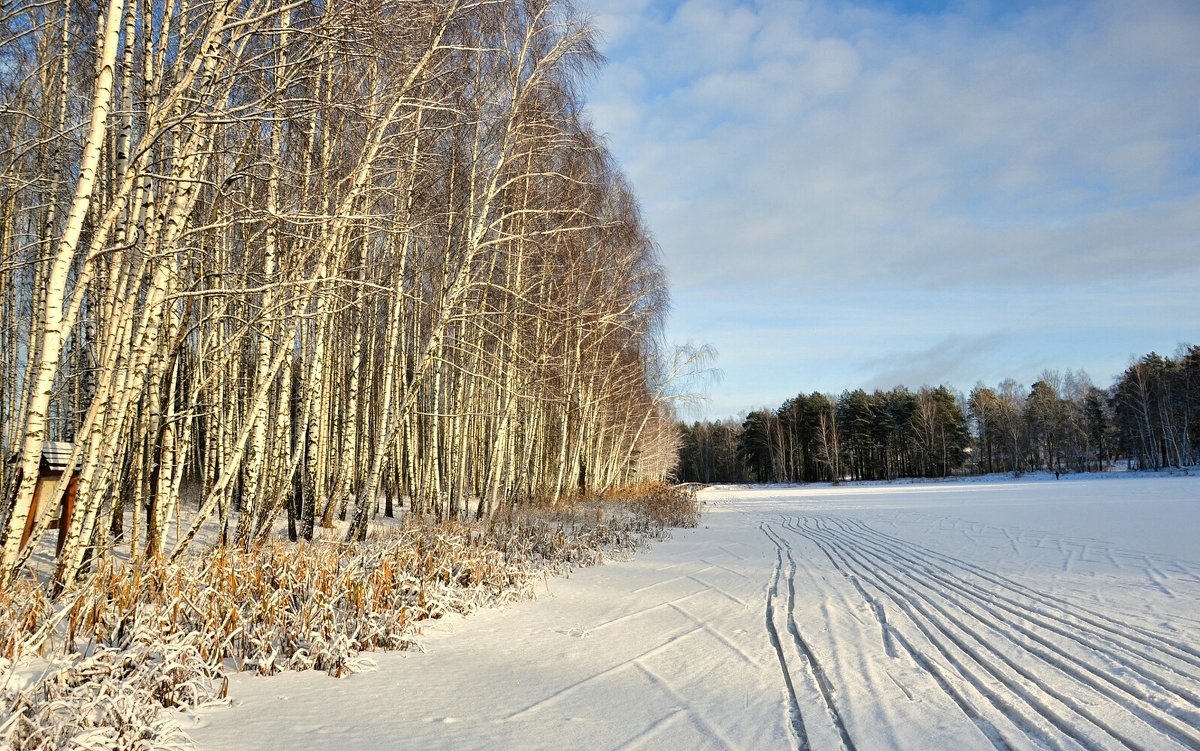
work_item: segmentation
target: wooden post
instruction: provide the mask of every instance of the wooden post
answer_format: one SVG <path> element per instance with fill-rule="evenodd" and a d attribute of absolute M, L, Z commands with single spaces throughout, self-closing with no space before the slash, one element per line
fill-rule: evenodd
<path fill-rule="evenodd" d="M 20 543 L 19 549 L 23 550 L 27 544 L 34 528 L 39 518 L 38 510 L 39 510 L 42 482 L 44 478 L 44 473 L 39 471 L 35 483 L 32 501 L 23 531 Z"/>
<path fill-rule="evenodd" d="M 61 504 L 58 525 L 58 537 L 56 545 L 56 557 L 61 553 L 70 524 L 75 503 L 79 479 L 79 473 L 73 471 Z"/>

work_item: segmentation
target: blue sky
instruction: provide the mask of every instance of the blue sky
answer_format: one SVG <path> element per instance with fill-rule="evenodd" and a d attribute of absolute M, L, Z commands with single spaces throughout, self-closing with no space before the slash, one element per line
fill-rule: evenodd
<path fill-rule="evenodd" d="M 819 2 L 796 0 L 577 0 L 601 31 L 608 63 L 587 86 L 589 112 L 630 178 L 670 274 L 674 302 L 667 338 L 715 345 L 724 377 L 711 388 L 704 416 L 721 417 L 779 403 L 801 391 L 949 384 L 963 390 L 1011 377 L 1028 387 L 1044 369 L 1082 369 L 1106 387 L 1134 356 L 1200 340 L 1200 5 L 1193 1 L 993 2 L 986 0 Z"/>

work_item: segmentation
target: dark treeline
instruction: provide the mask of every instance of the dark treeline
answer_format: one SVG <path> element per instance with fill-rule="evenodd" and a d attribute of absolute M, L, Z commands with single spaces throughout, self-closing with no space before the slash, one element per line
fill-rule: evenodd
<path fill-rule="evenodd" d="M 1038 470 L 1073 472 L 1103 471 L 1119 460 L 1136 470 L 1195 465 L 1200 458 L 1200 346 L 1183 345 L 1173 358 L 1151 353 L 1132 363 L 1110 388 L 1097 388 L 1083 371 L 1045 371 L 1029 390 L 1008 378 L 993 388 L 978 383 L 967 396 L 943 386 L 912 391 L 903 385 L 887 391 L 846 390 L 838 396 L 819 393 L 799 394 L 774 410 L 756 409 L 742 420 L 706 421 L 681 426 L 683 437 L 678 472 L 679 480 L 697 482 L 798 482 L 887 479 Z"/>

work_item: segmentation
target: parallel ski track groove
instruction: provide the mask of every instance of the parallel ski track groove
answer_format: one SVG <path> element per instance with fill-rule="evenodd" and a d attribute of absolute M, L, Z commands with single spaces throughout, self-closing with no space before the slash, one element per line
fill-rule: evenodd
<path fill-rule="evenodd" d="M 1100 631 L 1091 631 L 1070 620 L 1074 615 L 1057 613 L 989 591 L 986 596 L 965 586 L 959 581 L 960 575 L 934 561 L 916 545 L 908 545 L 911 557 L 905 557 L 899 545 L 890 547 L 886 541 L 876 543 L 890 555 L 907 560 L 924 568 L 927 575 L 969 596 L 985 607 L 992 606 L 1002 609 L 1074 642 L 1089 652 L 1093 652 L 1120 664 L 1140 676 L 1146 681 L 1200 709 L 1200 693 L 1192 689 L 1173 683 L 1171 678 L 1149 667 L 1148 663 L 1168 671 L 1177 677 L 1200 684 L 1200 673 L 1190 673 L 1178 665 L 1172 665 L 1138 647 L 1123 643 L 1122 638 L 1190 665 L 1192 662 L 1156 645 L 1149 645 L 1118 633 L 1112 629 L 1091 626 Z M 1145 663 L 1130 660 L 1115 651 L 1098 649 L 1096 644 L 1081 639 L 1076 633 L 1085 633 L 1096 640 L 1104 642 L 1121 651 L 1142 659 Z M 857 520 L 838 520 L 885 538 L 890 537 L 876 532 Z M 1109 673 L 1092 668 L 1091 672 L 1116 685 Z M 1061 653 L 1060 648 L 1037 637 L 1031 637 Z M 934 573 L 931 569 L 939 570 L 951 579 L 947 580 Z M 1200 735 L 1192 743 L 1200 748 Z M 1132 689 L 1135 698 L 1145 698 Z M 1123 690 L 1130 691 L 1129 687 L 1119 686 Z M 1031 595 L 1023 595 L 1032 600 Z"/>
<path fill-rule="evenodd" d="M 956 581 L 936 574 L 930 567 L 940 570 L 952 578 L 953 573 L 936 564 L 906 555 L 895 549 L 873 543 L 862 537 L 856 537 L 856 543 L 871 546 L 884 561 L 889 555 L 917 566 L 923 574 L 947 589 L 957 592 L 980 608 L 1042 647 L 1018 642 L 1007 635 L 1010 641 L 1099 693 L 1117 702 L 1148 725 L 1188 747 L 1200 748 L 1200 734 L 1188 723 L 1149 701 L 1144 691 L 1119 680 L 1107 669 L 1093 665 L 1003 614 L 1000 609 L 1017 618 L 1023 619 L 1074 643 L 1087 652 L 1120 664 L 1150 684 L 1177 697 L 1190 705 L 1200 708 L 1200 697 L 1188 689 L 1173 684 L 1161 675 L 1110 650 L 1104 650 L 1053 624 L 1022 611 L 1019 604 L 1003 605 Z M 1091 634 L 1098 640 L 1113 643 L 1102 634 Z M 925 582 L 923 586 L 935 591 L 939 589 Z M 827 523 L 840 523 L 845 520 L 828 519 Z M 908 570 L 904 569 L 905 574 L 917 581 Z M 854 534 L 851 530 L 843 526 L 843 532 Z M 1154 661 L 1169 670 L 1173 668 Z M 1124 650 L 1124 645 L 1113 645 Z"/>
<path fill-rule="evenodd" d="M 833 686 L 827 675 L 810 646 L 802 637 L 794 618 L 795 596 L 795 578 L 797 567 L 790 543 L 770 529 L 770 525 L 763 525 L 762 530 L 776 546 L 778 552 L 785 552 L 789 562 L 787 616 L 788 629 L 797 647 L 805 657 L 827 712 L 836 729 L 847 751 L 857 751 L 833 699 Z"/>
<path fill-rule="evenodd" d="M 1073 602 L 1065 598 L 1035 590 L 1017 581 L 990 571 L 974 564 L 900 538 L 878 531 L 855 519 L 846 519 L 845 521 L 860 528 L 863 532 L 875 535 L 897 545 L 908 548 L 916 554 L 932 557 L 950 565 L 957 566 L 1014 593 L 1040 602 L 1048 606 L 1071 609 L 1071 617 L 1112 634 L 1170 655 L 1175 658 L 1200 668 L 1200 651 L 1185 644 L 1172 641 L 1160 634 L 1135 624 L 1120 621 L 1090 608 L 1084 604 Z M 1147 638 L 1142 639 L 1129 635 L 1127 631 L 1134 631 Z"/>
<path fill-rule="evenodd" d="M 1023 713 L 1009 701 L 987 687 L 985 683 L 974 678 L 971 670 L 964 666 L 934 634 L 923 620 L 915 616 L 906 603 L 907 599 L 904 595 L 876 585 L 884 595 L 888 597 L 950 666 L 950 672 L 976 690 L 989 704 L 1012 722 L 1015 727 L 1037 743 L 1047 748 L 1062 748 L 1038 726 L 1036 721 Z M 895 629 L 894 634 L 919 665 L 929 671 L 937 682 L 998 749 L 1007 749 L 1012 747 L 1004 738 L 1003 732 L 975 709 L 969 699 L 957 689 L 953 689 L 949 679 L 942 674 L 942 668 L 932 669 L 937 663 L 914 646 L 899 629 Z M 820 549 L 843 576 L 850 578 L 852 565 L 841 550 L 834 550 L 820 539 L 808 538 Z M 929 621 L 939 632 L 943 630 L 935 621 Z M 840 564 L 834 559 L 835 555 L 842 560 Z"/>
<path fill-rule="evenodd" d="M 799 702 L 783 650 L 781 640 L 774 622 L 775 599 L 778 595 L 778 587 L 782 569 L 783 554 L 777 545 L 777 556 L 772 575 L 772 580 L 767 592 L 765 615 L 765 622 L 768 636 L 776 654 L 790 703 L 789 708 L 792 729 L 797 745 L 798 751 L 810 751 L 810 746 L 800 709 Z M 760 523 L 759 528 L 766 534 L 765 524 Z"/>
<path fill-rule="evenodd" d="M 988 641 L 982 638 L 979 631 L 936 602 L 928 594 L 920 593 L 913 589 L 913 593 L 950 621 L 964 634 L 969 636 L 1002 664 L 1032 683 L 1066 707 L 1127 747 L 1138 748 L 1139 744 L 1124 733 L 1098 717 L 1081 702 L 1046 684 L 1027 668 L 1007 657 Z M 958 601 L 947 596 L 944 591 L 920 579 L 909 570 L 892 564 L 890 568 L 896 573 L 912 581 L 914 585 L 928 589 L 933 595 L 944 599 L 951 608 L 956 608 L 988 629 L 989 624 Z M 1047 719 L 1076 740 L 1082 742 L 1080 736 L 1054 721 L 1056 716 L 1039 700 L 1039 710 Z M 1144 713 L 1138 717 L 1157 732 L 1172 736 L 1172 732 L 1154 719 L 1147 718 Z M 998 635 L 1009 643 L 1032 654 L 1037 654 L 1004 631 L 992 628 Z M 1078 681 L 1081 677 L 1078 672 L 1067 672 L 1062 666 L 1046 661 L 1053 667 Z M 888 559 L 886 551 L 879 554 L 880 573 L 884 572 Z M 1025 695 L 994 672 L 989 670 L 1016 694 Z M 977 651 L 973 649 L 967 652 L 979 663 L 981 658 Z M 829 529 L 825 530 L 835 541 L 836 537 Z M 864 555 L 861 559 L 864 565 L 870 565 Z M 843 540 L 838 540 L 838 544 L 848 544 Z M 1014 625 L 1001 618 L 1001 622 Z M 1131 697 L 1138 698 L 1136 694 L 1131 693 Z M 1112 694 L 1106 694 L 1111 700 Z"/>
<path fill-rule="evenodd" d="M 879 614 L 883 607 L 863 589 L 853 568 L 894 601 L 935 647 L 961 671 L 965 667 L 945 651 L 905 606 L 905 600 L 966 655 L 1005 686 L 1045 720 L 1086 748 L 1093 745 L 1042 701 L 1000 674 L 990 663 L 994 659 L 1109 736 L 1132 749 L 1140 744 L 1097 716 L 1083 704 L 1042 683 L 1031 671 L 1010 659 L 986 641 L 979 630 L 946 609 L 958 611 L 1004 638 L 1009 644 L 1040 659 L 1041 663 L 1107 697 L 1157 734 L 1165 735 L 1185 747 L 1200 747 L 1200 736 L 1190 724 L 1151 702 L 1146 693 L 1115 678 L 1107 669 L 1099 668 L 1003 614 L 1008 613 L 1080 646 L 1087 654 L 1121 664 L 1146 683 L 1200 708 L 1196 693 L 1113 650 L 1130 653 L 1187 679 L 1194 678 L 1117 639 L 1113 628 L 1094 620 L 1114 622 L 1109 617 L 1087 610 L 1094 618 L 1078 618 L 1103 632 L 1087 634 L 1107 644 L 1104 650 L 1054 623 L 1078 630 L 1080 625 L 1042 607 L 1077 607 L 1074 603 L 1030 590 L 1021 584 L 899 538 L 876 531 L 860 520 L 825 516 L 784 521 L 783 527 L 813 542 Z M 1031 606 L 993 592 L 982 594 L 959 581 L 959 575 L 942 564 L 953 565 L 1043 606 Z M 1184 662 L 1192 663 L 1177 652 L 1192 652 L 1145 629 L 1135 628 L 1141 635 L 1153 637 L 1157 643 L 1131 637 L 1124 638 Z M 988 659 L 932 617 L 917 597 L 994 657 Z M 903 592 L 888 580 L 898 574 L 947 603 L 943 606 L 924 591 Z M 976 610 L 987 614 L 1024 635 L 1026 642 L 991 626 Z M 1006 711 L 999 696 L 984 696 L 1026 732 L 1031 725 Z M 891 631 L 912 655 L 912 647 L 894 627 Z M 964 711 L 960 696 L 950 694 Z M 832 553 L 836 553 L 844 565 L 837 564 Z M 933 676 L 946 689 L 941 676 Z"/>
<path fill-rule="evenodd" d="M 989 654 L 1001 666 L 1038 686 L 1045 695 L 1055 699 L 1074 714 L 1082 717 L 1100 730 L 1130 749 L 1138 749 L 1139 743 L 1092 712 L 1086 705 L 1040 681 L 1036 675 L 1018 662 L 1011 660 L 980 634 L 978 630 L 935 601 L 931 596 L 919 593 L 913 588 L 911 595 L 921 599 L 955 626 L 961 633 L 982 647 L 982 652 L 961 641 L 948 631 L 943 632 L 963 651 L 1011 691 L 1022 698 L 1062 732 L 1082 745 L 1091 746 L 1093 741 L 1085 738 L 1075 726 L 1071 725 L 1040 699 L 995 668 L 984 661 Z M 988 629 L 989 625 L 984 619 L 944 594 L 942 590 L 923 581 L 906 569 L 898 566 L 890 566 L 893 572 L 908 579 L 919 587 L 923 587 L 945 600 L 950 607 L 960 608 L 963 613 Z M 1137 716 L 1155 731 L 1180 739 L 1159 721 L 1147 718 L 1143 712 Z M 1004 631 L 992 629 L 1009 643 L 1032 654 L 1036 654 Z M 1080 679 L 1079 673 L 1063 671 L 1063 667 L 1048 663 L 1073 678 Z M 838 545 L 845 545 L 845 541 L 841 541 L 833 534 L 829 534 L 829 541 Z M 870 566 L 869 560 L 864 557 L 857 557 L 863 566 Z M 887 566 L 882 564 L 876 579 L 881 577 Z M 879 560 L 887 560 L 882 553 Z M 825 533 L 829 533 L 829 529 L 821 529 Z M 929 616 L 922 607 L 923 615 Z M 919 607 L 914 599 L 913 605 Z M 1184 745 L 1188 745 L 1187 741 L 1183 741 Z M 1130 696 L 1137 697 L 1130 692 Z"/>

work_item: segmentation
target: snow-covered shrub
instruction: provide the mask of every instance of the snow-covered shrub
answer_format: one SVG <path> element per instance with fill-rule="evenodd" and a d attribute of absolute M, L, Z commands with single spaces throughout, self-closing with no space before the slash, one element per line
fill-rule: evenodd
<path fill-rule="evenodd" d="M 251 551 L 214 547 L 176 563 L 150 559 L 134 567 L 105 558 L 83 582 L 54 601 L 35 582 L 19 582 L 0 595 L 0 658 L 13 662 L 39 654 L 53 666 L 28 687 L 0 689 L 0 744 L 17 748 L 174 748 L 185 742 L 175 726 L 161 717 L 162 708 L 195 707 L 224 697 L 223 666 L 269 675 L 285 670 L 320 670 L 339 677 L 375 667 L 363 652 L 416 647 L 421 621 L 529 597 L 541 578 L 600 563 L 605 556 L 625 557 L 665 534 L 669 524 L 694 526 L 695 501 L 662 485 L 618 502 L 579 502 L 554 506 L 522 505 L 480 522 L 412 520 L 400 527 L 373 531 L 364 543 L 270 541 Z"/>
<path fill-rule="evenodd" d="M 700 512 L 696 500 L 695 489 L 687 486 L 675 487 L 660 484 L 649 488 L 636 499 L 641 506 L 642 512 L 657 524 L 664 528 L 671 527 L 694 528 L 699 524 Z"/>
<path fill-rule="evenodd" d="M 200 654 L 196 635 L 160 632 L 161 623 L 148 626 L 138 622 L 132 626 L 132 643 L 124 649 L 100 646 L 86 656 L 76 654 L 56 659 L 32 684 L 21 690 L 9 690 L 3 693 L 6 715 L 0 730 L 0 743 L 15 750 L 82 749 L 129 750 L 190 748 L 190 742 L 175 722 L 161 713 L 163 708 L 192 708 L 224 700 L 228 682 L 219 668 Z"/>
<path fill-rule="evenodd" d="M 0 588 L 0 658 L 15 662 L 26 654 L 31 644 L 31 636 L 43 632 L 48 636 L 54 610 L 54 604 L 43 587 L 30 580 L 16 580 L 7 587 Z M 45 638 L 35 640 L 38 652 L 45 643 Z"/>

